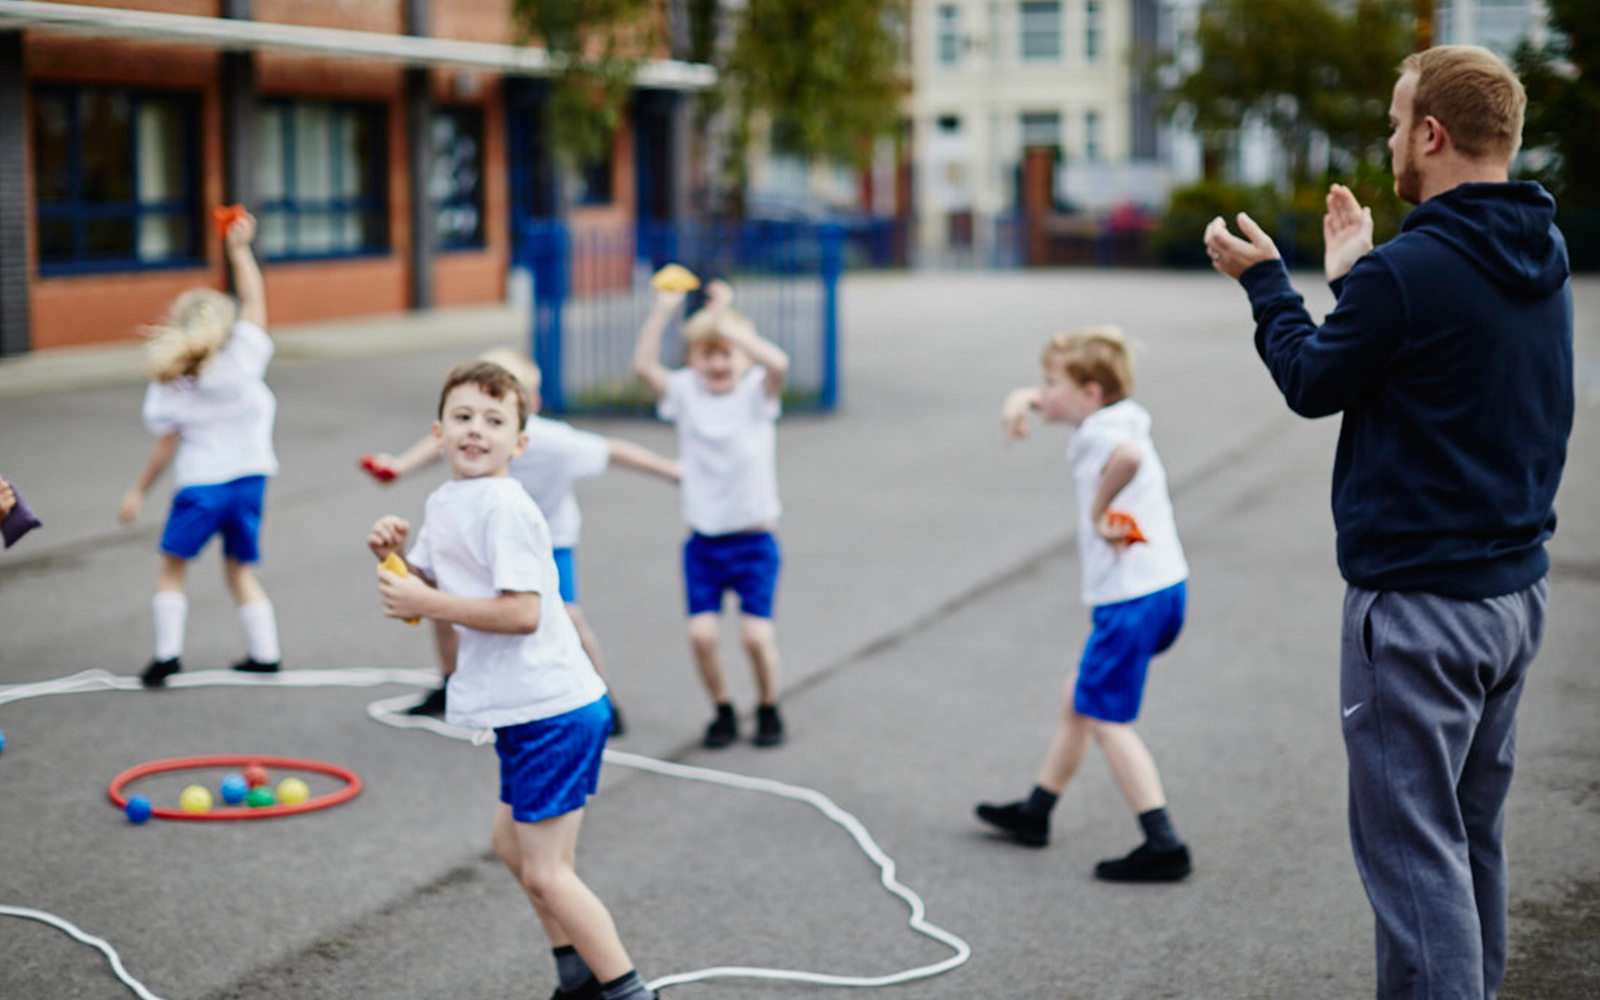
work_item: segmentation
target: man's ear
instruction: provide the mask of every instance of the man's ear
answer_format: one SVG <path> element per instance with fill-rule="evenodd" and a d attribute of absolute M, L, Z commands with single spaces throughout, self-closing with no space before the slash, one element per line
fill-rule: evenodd
<path fill-rule="evenodd" d="M 1443 151 L 1450 142 L 1448 131 L 1434 116 L 1424 116 L 1421 126 L 1424 132 L 1423 141 L 1421 145 L 1421 152 L 1425 154 L 1435 154 Z"/>

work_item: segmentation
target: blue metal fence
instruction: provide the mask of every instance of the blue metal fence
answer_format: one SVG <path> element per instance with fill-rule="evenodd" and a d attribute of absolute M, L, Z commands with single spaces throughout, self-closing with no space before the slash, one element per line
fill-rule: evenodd
<path fill-rule="evenodd" d="M 558 222 L 529 223 L 520 242 L 518 264 L 529 271 L 534 282 L 531 354 L 543 370 L 542 407 L 556 413 L 635 414 L 654 412 L 654 400 L 633 374 L 631 360 L 638 332 L 654 301 L 648 278 L 661 266 L 672 261 L 688 267 L 705 281 L 720 276 L 735 288 L 734 306 L 751 318 L 762 335 L 782 347 L 792 360 L 784 401 L 786 409 L 830 411 L 838 405 L 840 391 L 838 282 L 843 269 L 845 232 L 841 227 L 806 223 L 662 224 L 575 230 Z M 703 301 L 697 292 L 666 332 L 662 361 L 671 368 L 682 364 L 681 321 Z"/>

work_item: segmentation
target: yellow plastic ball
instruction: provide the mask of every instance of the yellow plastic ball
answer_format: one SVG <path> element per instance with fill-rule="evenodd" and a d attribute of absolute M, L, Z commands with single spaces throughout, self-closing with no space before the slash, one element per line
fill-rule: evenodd
<path fill-rule="evenodd" d="M 277 787 L 277 799 L 280 804 L 291 805 L 302 803 L 309 799 L 309 789 L 305 782 L 298 778 L 290 777 L 282 780 Z"/>
<path fill-rule="evenodd" d="M 181 810 L 188 813 L 208 813 L 212 807 L 213 801 L 210 791 L 202 785 L 190 785 L 182 791 L 179 802 Z"/>

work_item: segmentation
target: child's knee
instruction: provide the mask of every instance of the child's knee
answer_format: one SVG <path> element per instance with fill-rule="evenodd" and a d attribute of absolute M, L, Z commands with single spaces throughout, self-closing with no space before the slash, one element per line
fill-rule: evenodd
<path fill-rule="evenodd" d="M 701 650 L 714 649 L 719 641 L 718 621 L 716 615 L 695 615 L 688 620 L 687 629 L 688 638 L 692 645 Z"/>

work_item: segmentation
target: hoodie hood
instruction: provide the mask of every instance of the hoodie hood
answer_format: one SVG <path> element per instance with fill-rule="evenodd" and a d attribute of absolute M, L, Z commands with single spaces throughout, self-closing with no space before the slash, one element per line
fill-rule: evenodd
<path fill-rule="evenodd" d="M 1566 245 L 1554 223 L 1555 201 L 1541 185 L 1533 182 L 1465 183 L 1425 201 L 1406 218 L 1401 231 L 1427 234 L 1452 247 L 1468 259 L 1481 274 L 1516 297 L 1537 298 L 1551 294 L 1569 278 L 1569 266 Z"/>

